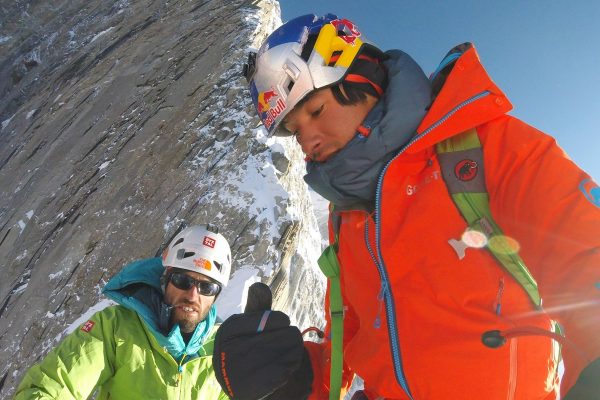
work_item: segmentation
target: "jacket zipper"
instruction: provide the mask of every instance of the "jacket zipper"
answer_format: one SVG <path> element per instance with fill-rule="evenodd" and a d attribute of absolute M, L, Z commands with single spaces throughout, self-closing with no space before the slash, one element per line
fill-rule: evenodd
<path fill-rule="evenodd" d="M 180 384 L 182 380 L 183 370 L 183 364 L 185 357 L 186 359 L 187 353 L 186 355 L 185 351 L 179 363 L 178 364 L 178 373 L 175 386 L 178 387 Z"/>
<path fill-rule="evenodd" d="M 409 398 L 413 400 L 403 369 L 399 337 L 398 338 L 395 305 L 392 290 L 390 286 L 386 267 L 382 256 L 380 244 L 381 214 L 381 192 L 383 179 L 391 163 L 403 153 L 411 146 L 443 123 L 459 110 L 464 107 L 478 100 L 491 94 L 489 91 L 484 91 L 459 104 L 428 128 L 421 134 L 415 137 L 400 150 L 385 166 L 379 176 L 376 191 L 375 218 L 375 241 L 377 257 L 373 254 L 367 239 L 367 245 L 374 261 L 379 271 L 382 283 L 382 290 L 385 306 L 390 344 L 396 379 Z"/>
<path fill-rule="evenodd" d="M 381 288 L 378 294 L 377 299 L 378 309 L 375 320 L 373 326 L 375 329 L 379 329 L 381 326 L 381 314 L 384 302 L 385 295 L 387 288 L 387 281 L 380 276 L 381 280 Z M 377 267 L 380 272 L 379 262 L 375 256 L 369 237 L 369 215 L 370 214 L 366 213 L 365 220 L 365 232 L 364 239 L 369 253 L 373 262 Z"/>

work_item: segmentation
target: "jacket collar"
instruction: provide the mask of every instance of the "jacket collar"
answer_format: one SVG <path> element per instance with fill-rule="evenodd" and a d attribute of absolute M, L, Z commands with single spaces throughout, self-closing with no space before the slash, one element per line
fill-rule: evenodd
<path fill-rule="evenodd" d="M 173 357 L 179 360 L 185 352 L 188 356 L 197 354 L 204 355 L 205 350 L 202 346 L 216 322 L 216 306 L 212 306 L 206 319 L 197 326 L 187 345 L 184 341 L 178 325 L 174 325 L 171 330 L 167 331 L 171 308 L 164 303 L 160 283 L 160 278 L 164 270 L 160 257 L 135 261 L 129 264 L 109 280 L 103 289 L 103 294 L 117 303 L 136 312 L 141 318 L 152 333 L 161 347 L 166 348 Z"/>
<path fill-rule="evenodd" d="M 415 153 L 451 136 L 465 131 L 504 115 L 512 109 L 512 105 L 506 96 L 491 79 L 482 65 L 475 48 L 471 43 L 464 43 L 454 48 L 449 52 L 432 78 L 435 98 L 428 112 L 417 129 L 418 135 L 425 135 L 408 149 L 408 152 Z"/>

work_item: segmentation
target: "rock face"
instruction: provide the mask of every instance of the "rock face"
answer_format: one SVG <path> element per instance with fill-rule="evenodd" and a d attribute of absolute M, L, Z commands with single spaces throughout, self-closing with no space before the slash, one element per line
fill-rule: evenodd
<path fill-rule="evenodd" d="M 249 47 L 255 47 L 280 23 L 279 6 L 274 0 L 176 1 L 129 0 L 111 1 L 62 0 L 50 2 L 17 0 L 0 6 L 0 398 L 10 398 L 26 369 L 46 354 L 65 335 L 67 327 L 100 302 L 102 285 L 121 267 L 132 260 L 158 255 L 171 237 L 188 224 L 215 222 L 233 246 L 234 277 L 252 276 L 272 285 L 276 308 L 289 312 L 301 328 L 320 323 L 324 284 L 314 265 L 321 243 L 307 190 L 303 183 L 301 155 L 291 142 L 267 139 L 254 116 L 241 71 Z"/>

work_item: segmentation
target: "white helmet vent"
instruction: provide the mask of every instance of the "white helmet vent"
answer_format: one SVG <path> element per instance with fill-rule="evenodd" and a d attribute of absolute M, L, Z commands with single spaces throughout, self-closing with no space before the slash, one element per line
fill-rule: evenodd
<path fill-rule="evenodd" d="M 177 259 L 181 260 L 186 258 L 194 256 L 197 253 L 193 252 L 189 252 L 184 249 L 179 249 L 177 252 Z"/>

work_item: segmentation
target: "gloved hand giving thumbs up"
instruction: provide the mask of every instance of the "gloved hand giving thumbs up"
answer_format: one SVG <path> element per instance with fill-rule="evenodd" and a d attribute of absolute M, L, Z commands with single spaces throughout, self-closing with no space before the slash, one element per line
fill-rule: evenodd
<path fill-rule="evenodd" d="M 289 317 L 283 312 L 271 310 L 272 295 L 268 286 L 259 282 L 249 287 L 247 304 L 244 313 L 231 316 L 221 325 L 216 334 L 213 358 L 213 364 L 217 378 L 224 391 L 231 399 L 248 400 L 262 399 L 275 400 L 296 400 L 307 399 L 311 391 L 313 374 L 308 353 L 304 347 L 301 334 L 297 327 L 290 326 Z"/>

